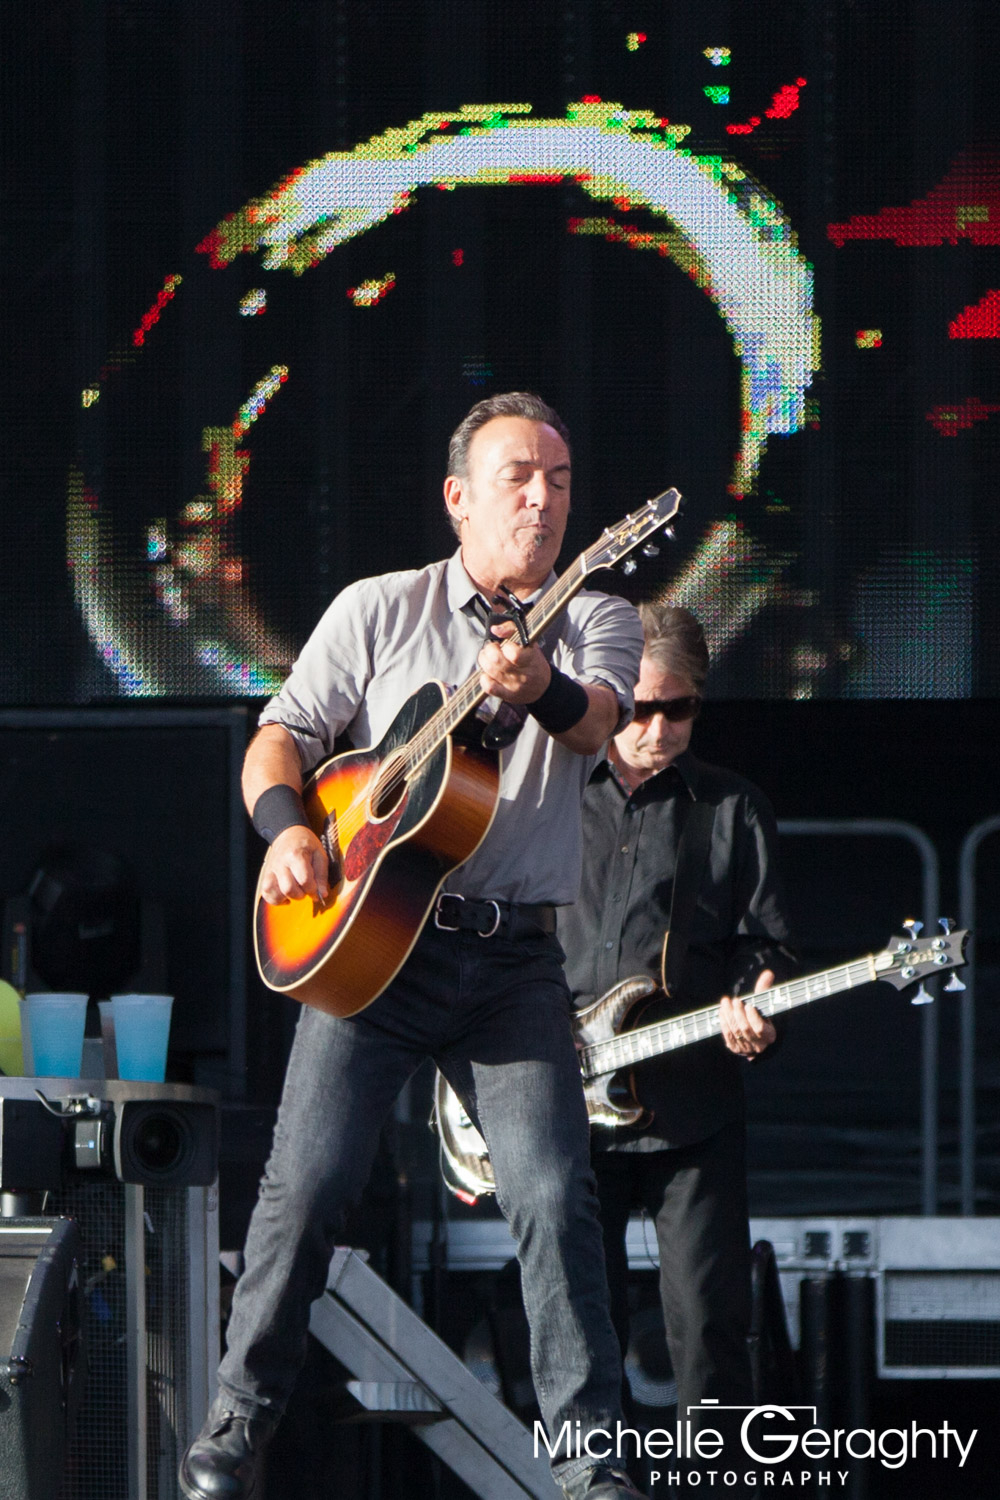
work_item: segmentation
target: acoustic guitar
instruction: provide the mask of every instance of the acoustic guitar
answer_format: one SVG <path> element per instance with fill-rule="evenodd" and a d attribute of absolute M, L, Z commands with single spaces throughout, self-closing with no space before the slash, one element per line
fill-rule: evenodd
<path fill-rule="evenodd" d="M 307 815 L 328 856 L 330 894 L 326 901 L 304 898 L 277 905 L 265 903 L 257 886 L 254 931 L 257 965 L 267 987 L 341 1017 L 355 1014 L 374 1000 L 393 979 L 410 952 L 447 875 L 471 856 L 489 830 L 499 798 L 499 755 L 472 736 L 455 737 L 485 699 L 477 668 L 451 695 L 440 681 L 429 681 L 406 700 L 378 746 L 331 756 L 313 771 L 302 790 Z M 605 531 L 522 617 L 527 643 L 535 642 L 595 571 L 611 568 L 643 543 L 675 517 L 682 497 L 671 488 Z"/>

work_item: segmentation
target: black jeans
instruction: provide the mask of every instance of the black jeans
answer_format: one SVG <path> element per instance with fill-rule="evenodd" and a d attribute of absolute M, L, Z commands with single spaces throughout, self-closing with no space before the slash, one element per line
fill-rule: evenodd
<path fill-rule="evenodd" d="M 435 930 L 426 927 L 397 978 L 375 1002 L 352 1018 L 338 1019 L 304 1006 L 289 1061 L 272 1150 L 248 1233 L 243 1274 L 235 1291 L 219 1393 L 228 1407 L 246 1414 L 283 1411 L 303 1359 L 310 1304 L 324 1290 L 327 1267 L 347 1209 L 359 1198 L 371 1169 L 379 1129 L 402 1086 L 427 1055 L 433 1058 L 476 1120 L 490 1148 L 500 1204 L 517 1243 L 536 1391 L 551 1439 L 567 1423 L 613 1430 L 620 1415 L 621 1361 L 611 1320 L 580 1073 L 569 1022 L 569 1001 L 557 939 L 544 935 L 522 941 Z M 552 1461 L 555 1474 L 564 1483 L 594 1462 L 572 1456 L 564 1444 Z"/>
<path fill-rule="evenodd" d="M 669 1350 L 678 1386 L 678 1415 L 685 1419 L 688 1408 L 706 1399 L 746 1404 L 753 1399 L 747 1342 L 751 1308 L 750 1251 L 747 1206 L 744 1126 L 731 1123 L 707 1140 L 686 1147 L 652 1152 L 594 1151 L 614 1323 L 624 1351 L 628 1340 L 628 1273 L 625 1238 L 630 1209 L 643 1207 L 655 1225 L 660 1265 L 660 1288 Z"/>

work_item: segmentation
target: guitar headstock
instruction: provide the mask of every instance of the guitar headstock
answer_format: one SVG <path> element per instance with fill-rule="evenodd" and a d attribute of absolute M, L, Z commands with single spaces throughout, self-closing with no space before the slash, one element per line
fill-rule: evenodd
<path fill-rule="evenodd" d="M 582 556 L 585 573 L 613 567 L 660 529 L 667 526 L 680 510 L 681 496 L 676 489 L 672 488 L 649 500 L 637 511 L 628 515 L 614 526 L 606 528 L 603 534 Z M 630 568 L 626 565 L 628 571 L 633 571 L 636 563 L 632 562 Z"/>
<path fill-rule="evenodd" d="M 915 922 L 906 923 L 907 933 L 894 939 L 873 961 L 877 976 L 901 990 L 916 982 L 954 970 L 966 964 L 964 949 L 970 934 L 968 930 L 952 931 L 950 919 L 940 919 L 941 934 L 924 938 L 919 935 L 922 924 Z M 964 990 L 964 985 L 954 974 L 948 989 Z M 921 989 L 917 1000 L 931 998 Z"/>

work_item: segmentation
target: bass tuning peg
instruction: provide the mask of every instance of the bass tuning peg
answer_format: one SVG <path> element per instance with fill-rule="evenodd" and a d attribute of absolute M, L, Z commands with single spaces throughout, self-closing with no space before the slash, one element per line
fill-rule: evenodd
<path fill-rule="evenodd" d="M 950 935 L 956 924 L 955 919 L 951 917 L 939 917 L 938 922 L 945 935 Z"/>
<path fill-rule="evenodd" d="M 916 941 L 923 929 L 923 923 L 915 919 L 907 919 L 902 923 L 910 934 L 912 940 Z"/>
<path fill-rule="evenodd" d="M 933 997 L 927 990 L 922 981 L 916 993 L 912 998 L 910 1003 L 915 1006 L 920 1006 L 933 1003 Z"/>
<path fill-rule="evenodd" d="M 953 992 L 965 991 L 967 987 L 957 974 L 953 972 L 948 983 L 944 987 L 946 991 Z"/>

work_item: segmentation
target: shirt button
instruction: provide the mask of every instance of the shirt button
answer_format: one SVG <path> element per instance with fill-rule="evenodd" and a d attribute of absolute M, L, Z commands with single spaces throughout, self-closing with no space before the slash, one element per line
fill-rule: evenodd
<path fill-rule="evenodd" d="M 613 945 L 611 941 L 607 941 L 604 946 L 606 950 L 610 950 Z"/>
<path fill-rule="evenodd" d="M 620 894 L 615 894 L 612 899 L 613 903 L 619 903 L 621 899 Z"/>
<path fill-rule="evenodd" d="M 629 851 L 629 847 L 628 844 L 621 847 L 621 852 L 626 855 Z"/>

